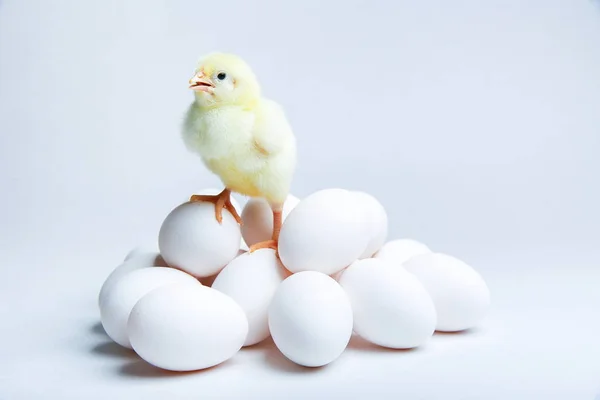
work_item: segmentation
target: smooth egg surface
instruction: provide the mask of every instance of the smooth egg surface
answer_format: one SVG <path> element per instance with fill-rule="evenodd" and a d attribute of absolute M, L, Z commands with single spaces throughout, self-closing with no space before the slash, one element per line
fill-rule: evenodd
<path fill-rule="evenodd" d="M 116 267 L 108 276 L 103 284 L 99 293 L 98 300 L 99 306 L 104 301 L 106 294 L 115 283 L 124 276 L 133 271 L 138 269 L 156 266 L 161 266 L 166 267 L 167 265 L 158 252 L 146 250 L 139 248 L 134 249 L 128 254 L 123 263 Z"/>
<path fill-rule="evenodd" d="M 217 274 L 206 277 L 199 278 L 200 283 L 201 282 L 203 286 L 212 287 L 212 286 L 218 275 L 219 274 Z M 242 249 L 240 249 L 237 254 L 236 258 L 243 254 L 247 253 L 247 251 Z"/>
<path fill-rule="evenodd" d="M 155 267 L 139 269 L 131 272 L 121 278 L 105 292 L 105 296 L 100 306 L 101 322 L 106 332 L 112 340 L 124 347 L 132 348 L 127 335 L 127 320 L 132 308 L 138 300 L 150 291 L 156 288 L 167 284 L 180 282 L 187 283 L 192 283 L 198 286 L 202 286 L 195 278 L 181 271 L 165 267 Z"/>
<path fill-rule="evenodd" d="M 401 269 L 383 260 L 375 259 L 366 259 L 357 261 L 347 268 L 339 279 L 340 284 L 350 299 L 352 305 L 354 322 L 354 331 L 366 340 L 381 346 L 391 348 L 412 348 L 422 345 L 434 334 L 436 323 L 436 311 L 432 300 L 423 286 L 416 277 Z"/>
<path fill-rule="evenodd" d="M 309 367 L 316 367 L 326 365 L 337 359 L 345 349 L 352 334 L 352 311 L 348 297 L 337 282 L 327 275 L 313 271 L 304 271 L 290 276 L 280 284 L 272 300 L 268 313 L 268 321 L 271 334 L 278 349 L 289 359 L 298 364 Z"/>
<path fill-rule="evenodd" d="M 353 193 L 342 189 L 326 189 L 314 193 L 302 200 L 290 213 L 282 227 L 279 241 L 278 250 L 280 258 L 285 267 L 292 272 L 311 271 L 321 272 L 328 275 L 332 275 L 346 267 L 358 258 L 365 250 L 370 234 L 365 228 L 365 214 L 361 203 Z"/>
<path fill-rule="evenodd" d="M 131 258 L 138 257 L 150 254 L 154 254 L 159 255 L 157 249 L 152 249 L 148 247 L 144 246 L 138 246 L 129 251 L 124 260 L 125 261 L 127 261 L 131 259 Z"/>
<path fill-rule="evenodd" d="M 167 217 L 161 227 L 159 234 L 159 247 L 161 255 L 170 266 L 183 270 L 197 277 L 207 277 L 217 273 L 239 253 L 241 238 L 240 227 L 229 211 L 223 210 L 222 215 L 223 219 L 221 225 L 215 218 L 215 205 L 207 202 L 189 202 L 176 207 Z"/>
<path fill-rule="evenodd" d="M 154 366 L 171 371 L 188 371 L 204 369 L 217 365 L 234 356 L 242 346 L 248 331 L 248 324 L 244 311 L 229 297 L 216 290 L 199 285 L 183 284 L 179 283 L 160 287 L 150 292 L 138 301 L 131 312 L 128 322 L 128 333 L 133 348 L 140 357 Z"/>
<path fill-rule="evenodd" d="M 373 256 L 382 246 L 387 238 L 388 230 L 388 219 L 386 211 L 382 204 L 373 196 L 364 192 L 357 191 L 352 193 L 354 194 L 362 204 L 362 208 L 366 214 L 366 229 L 368 233 L 369 240 L 365 249 L 359 258 L 363 259 Z"/>
<path fill-rule="evenodd" d="M 213 288 L 227 295 L 237 302 L 245 312 L 249 323 L 248 333 L 243 346 L 249 346 L 260 342 L 269 337 L 268 318 L 268 307 L 275 292 L 279 285 L 290 273 L 284 269 L 273 249 L 260 249 L 252 253 L 246 253 L 234 259 L 219 273 L 212 285 Z"/>
<path fill-rule="evenodd" d="M 216 195 L 222 192 L 223 189 L 211 188 L 205 188 L 193 193 L 200 195 Z M 242 215 L 243 208 L 238 201 L 232 195 L 230 198 L 232 204 L 238 215 Z M 240 243 L 240 248 L 248 251 L 248 247 L 246 243 L 242 237 Z M 189 199 L 184 200 L 190 200 Z"/>
<path fill-rule="evenodd" d="M 490 292 L 481 275 L 471 267 L 457 258 L 442 253 L 431 253 L 413 257 L 403 265 L 406 270 L 417 277 L 429 293 L 435 305 L 437 313 L 437 323 L 436 330 L 449 332 L 465 330 L 476 326 L 486 315 L 490 305 Z"/>
<path fill-rule="evenodd" d="M 397 239 L 385 243 L 374 256 L 374 258 L 384 259 L 390 261 L 399 266 L 413 257 L 418 255 L 431 253 L 429 247 L 422 243 L 412 239 Z"/>
<path fill-rule="evenodd" d="M 266 200 L 259 198 L 251 198 L 246 204 L 241 215 L 243 223 L 241 229 L 242 235 L 247 245 L 251 246 L 254 244 L 271 239 L 273 231 L 273 213 L 271 208 Z M 282 221 L 285 221 L 290 212 L 296 207 L 300 200 L 296 197 L 290 194 L 284 203 L 282 213 Z"/>

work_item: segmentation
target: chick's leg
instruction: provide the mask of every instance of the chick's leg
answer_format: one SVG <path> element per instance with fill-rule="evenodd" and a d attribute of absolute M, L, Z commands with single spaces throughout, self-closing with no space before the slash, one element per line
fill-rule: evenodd
<path fill-rule="evenodd" d="M 237 222 L 241 224 L 242 220 L 237 212 L 231 202 L 231 192 L 229 189 L 225 188 L 222 192 L 217 195 L 192 195 L 190 199 L 191 202 L 210 202 L 215 204 L 215 216 L 218 222 L 222 224 L 222 211 L 225 207 L 233 216 Z"/>
<path fill-rule="evenodd" d="M 254 244 L 254 245 L 250 246 L 249 252 L 251 253 L 259 249 L 268 248 L 275 249 L 273 250 L 277 251 L 278 241 L 282 223 L 282 212 L 279 210 L 273 210 L 273 230 L 272 239 Z"/>
<path fill-rule="evenodd" d="M 279 238 L 279 236 L 282 224 L 282 211 L 274 211 L 273 214 L 274 227 L 273 230 L 273 235 L 272 239 L 278 242 Z"/>

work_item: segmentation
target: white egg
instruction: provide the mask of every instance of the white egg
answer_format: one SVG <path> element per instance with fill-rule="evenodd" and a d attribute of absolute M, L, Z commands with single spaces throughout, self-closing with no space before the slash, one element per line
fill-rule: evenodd
<path fill-rule="evenodd" d="M 156 266 L 168 266 L 158 252 L 152 251 L 142 248 L 135 248 L 129 253 L 124 262 L 115 268 L 108 276 L 102 286 L 98 298 L 98 302 L 99 306 L 103 302 L 107 292 L 110 291 L 111 286 L 115 284 L 118 280 L 130 272 L 138 269 Z"/>
<path fill-rule="evenodd" d="M 289 359 L 298 364 L 309 367 L 316 367 L 325 365 L 337 359 L 345 349 L 352 334 L 352 311 L 348 297 L 338 283 L 330 277 L 322 273 L 311 271 L 305 271 L 290 276 L 280 284 L 273 298 L 269 308 L 268 319 L 271 335 L 278 349 Z"/>
<path fill-rule="evenodd" d="M 434 305 L 426 290 L 416 277 L 384 260 L 374 259 L 366 259 L 357 261 L 347 268 L 342 275 L 339 282 L 349 297 L 352 305 L 354 324 L 354 332 L 369 341 L 381 346 L 391 348 L 412 348 L 422 345 L 434 334 L 436 323 L 436 313 Z"/>
<path fill-rule="evenodd" d="M 221 363 L 234 356 L 241 347 L 247 335 L 248 325 L 244 311 L 229 297 L 213 289 L 198 285 L 182 284 L 172 284 L 151 291 L 137 302 L 132 311 L 128 321 L 128 333 L 133 348 L 140 357 L 150 364 L 163 369 L 175 371 L 188 371 L 208 368 Z"/>
<path fill-rule="evenodd" d="M 150 291 L 156 288 L 167 284 L 181 282 L 186 282 L 201 286 L 197 279 L 181 271 L 170 268 L 162 267 L 157 267 L 153 268 L 145 268 L 133 271 L 124 276 L 107 290 L 100 306 L 101 321 L 104 328 L 109 337 L 117 343 L 125 347 L 131 348 L 127 333 L 127 320 L 132 309 L 138 300 Z"/>
<path fill-rule="evenodd" d="M 218 275 L 212 285 L 213 288 L 229 296 L 239 304 L 245 312 L 248 319 L 248 335 L 243 346 L 249 346 L 260 342 L 269 337 L 268 318 L 268 308 L 272 298 L 278 286 L 290 273 L 284 269 L 273 249 L 260 249 L 254 252 L 241 255 L 228 264 Z"/>
<path fill-rule="evenodd" d="M 374 197 L 367 193 L 358 191 L 352 193 L 363 203 L 362 207 L 366 214 L 366 228 L 369 236 L 369 240 L 365 249 L 359 258 L 363 259 L 373 256 L 382 246 L 387 238 L 388 230 L 388 220 L 386 211 L 382 204 Z"/>
<path fill-rule="evenodd" d="M 241 235 L 239 226 L 229 211 L 223 210 L 222 215 L 223 219 L 221 225 L 215 218 L 215 205 L 208 202 L 188 202 L 177 207 L 168 215 L 161 227 L 159 234 L 159 247 L 162 256 L 169 265 L 183 270 L 197 277 L 207 277 L 217 273 L 236 256 L 240 248 Z"/>
<path fill-rule="evenodd" d="M 485 317 L 490 305 L 490 292 L 485 282 L 479 273 L 462 261 L 446 254 L 436 253 L 431 253 L 413 257 L 403 265 L 406 270 L 416 276 L 427 290 L 432 298 L 437 312 L 437 323 L 436 330 L 449 332 L 465 330 L 475 326 Z"/>
<path fill-rule="evenodd" d="M 199 195 L 216 195 L 222 192 L 223 189 L 211 188 L 205 188 L 200 190 L 193 193 Z M 237 200 L 231 195 L 231 202 L 237 213 L 241 216 L 243 208 Z M 243 250 L 248 250 L 248 247 L 243 238 L 240 241 L 240 248 L 245 249 Z M 189 200 L 189 196 L 185 201 Z"/>
<path fill-rule="evenodd" d="M 431 253 L 431 250 L 424 244 L 412 239 L 399 239 L 390 241 L 384 244 L 374 256 L 376 258 L 384 259 L 392 262 L 397 265 L 400 265 L 413 257 L 418 255 Z"/>
<path fill-rule="evenodd" d="M 207 277 L 198 278 L 202 285 L 209 287 L 212 287 L 213 284 L 218 275 L 219 274 L 215 274 Z M 242 249 L 240 249 L 237 254 L 236 258 L 243 254 L 247 253 L 247 251 Z"/>
<path fill-rule="evenodd" d="M 246 204 L 241 215 L 243 222 L 241 229 L 242 235 L 246 243 L 250 246 L 257 243 L 271 239 L 273 230 L 273 215 L 272 210 L 267 201 L 261 198 L 252 198 Z M 296 207 L 300 200 L 296 197 L 292 195 L 288 195 L 283 207 L 282 214 L 282 221 L 284 221 L 292 210 Z"/>
<path fill-rule="evenodd" d="M 342 189 L 326 189 L 314 193 L 302 200 L 289 215 L 282 227 L 278 248 L 279 255 L 284 266 L 292 272 L 309 271 L 317 271 L 329 275 L 333 274 L 346 267 L 358 258 L 363 252 L 369 239 L 365 226 L 365 214 L 361 203 L 353 193 Z"/>
<path fill-rule="evenodd" d="M 216 195 L 221 193 L 223 189 L 211 188 L 205 188 L 198 191 L 193 193 L 193 194 L 200 195 Z M 236 199 L 232 196 L 230 198 L 233 206 L 240 216 L 243 208 L 242 207 Z M 188 196 L 188 198 L 184 200 L 188 202 L 189 198 Z"/>
<path fill-rule="evenodd" d="M 145 255 L 148 254 L 158 254 L 158 253 L 157 249 L 152 249 L 146 246 L 138 246 L 129 251 L 124 260 L 125 261 L 127 261 L 132 258 Z"/>
<path fill-rule="evenodd" d="M 126 262 L 131 261 L 137 264 L 153 266 L 166 266 L 166 263 L 157 250 L 151 250 L 147 248 L 143 247 L 136 247 L 129 252 L 123 261 Z"/>

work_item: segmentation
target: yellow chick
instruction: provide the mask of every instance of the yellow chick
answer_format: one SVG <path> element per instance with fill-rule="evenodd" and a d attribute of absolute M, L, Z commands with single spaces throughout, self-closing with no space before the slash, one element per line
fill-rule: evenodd
<path fill-rule="evenodd" d="M 249 250 L 254 251 L 260 248 L 276 248 L 280 230 L 282 206 L 288 194 L 296 164 L 296 143 L 294 135 L 282 108 L 275 102 L 261 96 L 260 86 L 250 66 L 239 57 L 231 54 L 213 53 L 201 59 L 189 83 L 189 88 L 193 90 L 195 98 L 187 112 L 182 132 L 183 139 L 188 149 L 198 154 L 209 170 L 218 175 L 226 188 L 218 195 L 193 195 L 190 200 L 214 202 L 216 219 L 221 223 L 223 207 L 229 210 L 240 224 L 241 219 L 231 204 L 230 195 L 232 191 L 247 196 L 265 198 L 273 210 L 273 234 L 271 240 L 255 244 Z"/>

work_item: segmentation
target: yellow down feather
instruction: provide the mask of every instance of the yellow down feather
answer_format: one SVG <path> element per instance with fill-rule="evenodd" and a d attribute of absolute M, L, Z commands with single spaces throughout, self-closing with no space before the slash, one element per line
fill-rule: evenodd
<path fill-rule="evenodd" d="M 264 198 L 275 208 L 280 208 L 288 195 L 296 163 L 296 147 L 295 138 L 282 108 L 275 102 L 261 96 L 260 86 L 252 70 L 241 58 L 231 54 L 215 53 L 204 57 L 199 63 L 194 73 L 203 75 L 215 86 L 209 91 L 196 91 L 194 100 L 187 111 L 182 132 L 183 139 L 188 149 L 198 154 L 209 169 L 220 177 L 226 187 L 243 195 Z"/>

